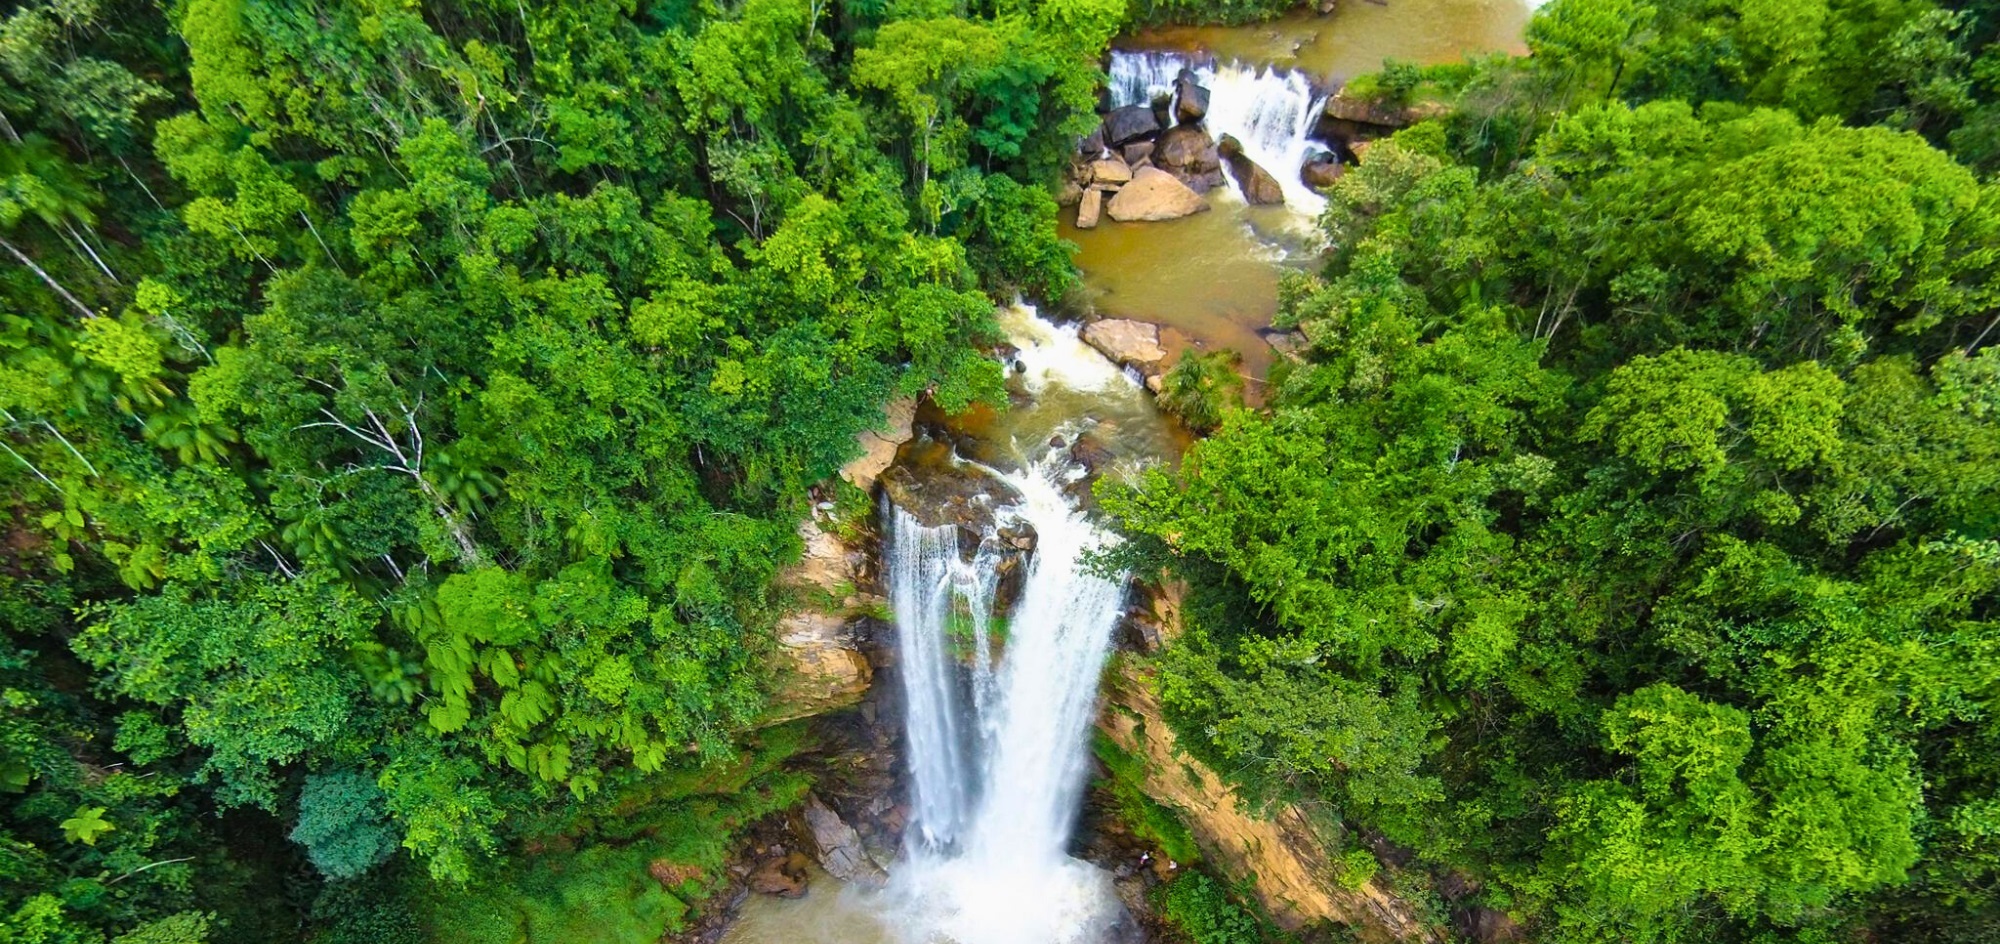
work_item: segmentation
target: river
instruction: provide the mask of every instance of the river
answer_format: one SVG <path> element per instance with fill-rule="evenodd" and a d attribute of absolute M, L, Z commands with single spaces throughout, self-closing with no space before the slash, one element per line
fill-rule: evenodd
<path fill-rule="evenodd" d="M 1087 552 L 1113 541 L 1084 511 L 1075 483 L 1086 471 L 1076 458 L 1080 437 L 1094 441 L 1095 472 L 1119 475 L 1178 456 L 1186 439 L 1161 417 L 1138 382 L 1032 309 L 1016 306 L 1001 315 L 1017 353 L 1013 409 L 956 418 L 954 445 L 933 444 L 926 454 L 980 483 L 998 512 L 976 550 L 958 525 L 926 525 L 901 508 L 885 507 L 883 560 L 898 635 L 898 666 L 879 683 L 898 685 L 904 702 L 903 752 L 911 815 L 903 853 L 884 890 L 846 887 L 820 872 L 802 900 L 752 896 L 722 940 L 729 944 L 1095 944 L 1131 926 L 1105 872 L 1068 854 L 1088 766 L 1087 737 L 1096 704 L 1096 685 L 1126 593 L 1125 578 L 1085 569 Z M 1334 15 L 1293 14 L 1266 24 L 1229 28 L 1170 28 L 1142 32 L 1116 42 L 1110 69 L 1115 103 L 1143 100 L 1185 65 L 1211 89 L 1209 130 L 1234 134 L 1276 176 L 1294 175 L 1317 98 L 1349 75 L 1377 68 L 1385 58 L 1438 63 L 1474 53 L 1517 50 L 1530 7 L 1524 0 L 1346 0 Z M 1080 232 L 1066 210 L 1062 235 L 1078 243 L 1089 304 L 1100 314 L 1166 324 L 1170 349 L 1188 345 L 1238 350 L 1252 379 L 1264 376 L 1271 354 L 1257 331 L 1271 323 L 1281 273 L 1314 259 L 1313 220 L 1322 200 L 1292 181 L 1285 206 L 1249 207 L 1230 185 L 1210 191 L 1211 211 L 1166 223 L 1104 223 Z M 1004 624 L 994 618 L 997 529 L 1024 524 L 1037 535 L 1020 596 Z"/>

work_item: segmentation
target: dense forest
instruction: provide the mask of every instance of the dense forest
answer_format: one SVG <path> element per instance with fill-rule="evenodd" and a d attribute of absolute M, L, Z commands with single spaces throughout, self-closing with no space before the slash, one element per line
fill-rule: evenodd
<path fill-rule="evenodd" d="M 560 0 L 24 0 L 0 12 L 0 476 L 9 508 L 0 590 L 0 943 L 473 942 L 495 896 L 585 903 L 549 921 L 672 926 L 712 890 L 696 877 L 664 889 L 621 842 L 643 833 L 689 862 L 720 863 L 734 827 L 798 802 L 800 728 L 770 725 L 761 650 L 783 601 L 771 578 L 800 551 L 794 525 L 892 397 L 924 393 L 946 412 L 1003 400 L 994 301 L 1065 296 L 1078 277 L 1056 230 L 1055 182 L 1095 117 L 1111 37 L 1145 21 L 1254 21 L 1292 6 L 1271 0 Z M 1330 192 L 1325 267 L 1285 282 L 1280 325 L 1304 336 L 1258 411 L 1202 403 L 1199 358 L 1165 386 L 1215 430 L 1174 469 L 1099 487 L 1128 564 L 1190 585 L 1187 629 L 1159 656 L 1161 698 L 1184 743 L 1253 796 L 1308 804 L 1411 857 L 1406 879 L 1455 874 L 1545 942 L 2000 940 L 2000 109 L 2000 4 L 1992 0 L 1550 0 L 1529 26 L 1530 56 L 1388 70 L 1368 81 L 1385 98 L 1445 102 L 1444 114 L 1373 144 Z"/>
<path fill-rule="evenodd" d="M 1194 587 L 1188 634 L 1165 653 L 1160 694 L 1185 741 L 1263 796 L 1318 804 L 1356 828 L 1358 848 L 1402 848 L 1436 874 L 1455 873 L 1545 941 L 2000 941 L 2000 183 L 2000 5 L 1975 3 L 1553 0 L 1529 26 L 1530 58 L 1423 69 L 1401 65 L 1372 80 L 1383 96 L 1452 102 L 1452 113 L 1376 143 L 1336 186 L 1322 228 L 1334 248 L 1323 272 L 1286 283 L 1281 322 L 1302 332 L 1306 353 L 1274 374 L 1272 410 L 1232 413 L 1184 464 L 1105 498 L 1132 535 L 1131 563 L 1172 568 Z"/>
<path fill-rule="evenodd" d="M 1058 294 L 1073 277 L 1045 181 L 1093 121 L 1099 56 L 1124 17 L 1117 0 L 1050 0 L 971 12 L 949 3 L 293 2 L 286 0 L 33 0 L 0 19 L 0 414 L 9 518 L 0 615 L 0 940 L 27 942 L 398 941 L 418 934 L 403 888 L 475 889 L 525 843 L 590 845 L 647 828 L 704 857 L 728 824 L 798 796 L 764 777 L 787 738 L 753 735 L 766 695 L 755 657 L 772 615 L 771 574 L 797 552 L 796 519 L 893 394 L 925 391 L 950 410 L 997 394 L 1001 367 L 977 348 L 994 335 L 991 294 Z M 654 887 L 645 897 L 587 887 L 571 896 L 671 917 L 684 904 Z M 693 784 L 734 783 L 738 812 L 674 804 Z"/>

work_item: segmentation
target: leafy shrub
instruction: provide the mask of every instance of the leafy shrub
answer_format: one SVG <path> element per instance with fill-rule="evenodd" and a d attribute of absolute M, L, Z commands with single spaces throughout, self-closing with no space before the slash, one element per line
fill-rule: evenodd
<path fill-rule="evenodd" d="M 1262 936 L 1258 922 L 1253 914 L 1231 901 L 1221 885 L 1201 872 L 1189 872 L 1155 892 L 1155 906 L 1159 917 L 1191 944 L 1260 944 Z"/>
<path fill-rule="evenodd" d="M 1207 433 L 1221 426 L 1224 415 L 1229 408 L 1240 404 L 1244 383 L 1237 370 L 1241 357 L 1233 351 L 1219 350 L 1205 353 L 1187 352 L 1163 378 L 1158 401 L 1163 408 L 1197 433 Z"/>
<path fill-rule="evenodd" d="M 299 818 L 289 837 L 304 847 L 311 862 L 329 879 L 355 878 L 394 854 L 399 840 L 387 822 L 382 793 L 371 776 L 356 770 L 344 769 L 308 776 L 301 794 Z"/>
<path fill-rule="evenodd" d="M 1379 863 L 1371 853 L 1364 849 L 1357 848 L 1344 853 L 1335 863 L 1335 871 L 1336 879 L 1342 886 L 1351 890 L 1358 890 L 1368 884 L 1379 870 Z"/>

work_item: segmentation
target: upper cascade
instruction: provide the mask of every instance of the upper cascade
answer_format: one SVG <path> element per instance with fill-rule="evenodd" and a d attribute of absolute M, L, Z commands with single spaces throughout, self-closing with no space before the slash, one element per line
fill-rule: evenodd
<path fill-rule="evenodd" d="M 1241 142 L 1245 156 L 1272 173 L 1284 191 L 1286 206 L 1313 219 L 1326 207 L 1325 198 L 1305 185 L 1298 172 L 1312 154 L 1326 146 L 1310 138 L 1326 101 L 1307 74 L 1301 71 L 1251 65 L 1235 61 L 1219 62 L 1210 57 L 1163 51 L 1112 51 L 1108 84 L 1114 107 L 1147 104 L 1160 97 L 1174 97 L 1177 77 L 1186 69 L 1210 93 L 1203 125 L 1214 139 L 1228 134 Z"/>

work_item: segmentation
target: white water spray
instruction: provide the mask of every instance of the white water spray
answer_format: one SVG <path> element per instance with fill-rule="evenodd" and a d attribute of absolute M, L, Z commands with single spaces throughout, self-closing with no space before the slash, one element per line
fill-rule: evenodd
<path fill-rule="evenodd" d="M 1246 155 L 1277 179 L 1285 194 L 1287 207 L 1308 218 L 1315 218 L 1325 208 L 1325 199 L 1302 182 L 1299 171 L 1309 153 L 1326 146 L 1309 138 L 1324 106 L 1324 97 L 1316 93 L 1306 73 L 1273 67 L 1261 68 L 1236 62 L 1218 63 L 1211 59 L 1161 51 L 1112 51 L 1108 82 L 1115 106 L 1147 103 L 1159 96 L 1173 94 L 1175 79 L 1183 68 L 1192 71 L 1197 82 L 1211 92 L 1204 124 L 1214 139 L 1229 133 L 1243 144 Z"/>
<path fill-rule="evenodd" d="M 1105 938 L 1122 914 L 1106 873 L 1066 854 L 1088 775 L 1087 736 L 1096 711 L 1098 681 L 1124 601 L 1124 579 L 1099 576 L 1085 569 L 1086 553 L 1114 539 L 1093 525 L 1065 488 L 1084 473 L 1059 452 L 1009 474 L 967 462 L 969 473 L 990 475 L 1004 502 L 993 528 L 1030 524 L 1037 538 L 1018 601 L 1002 623 L 992 616 L 1001 546 L 996 533 L 988 533 L 968 561 L 961 554 L 961 528 L 953 523 L 927 527 L 905 509 L 891 507 L 892 531 L 886 554 L 899 639 L 913 802 L 904 863 L 896 869 L 889 892 L 901 925 L 915 941 L 963 944 L 1092 944 Z M 1102 357 L 1071 355 L 1063 333 L 1027 313 L 1037 336 L 1022 339 L 1028 386 L 1120 391 L 1129 382 Z"/>

